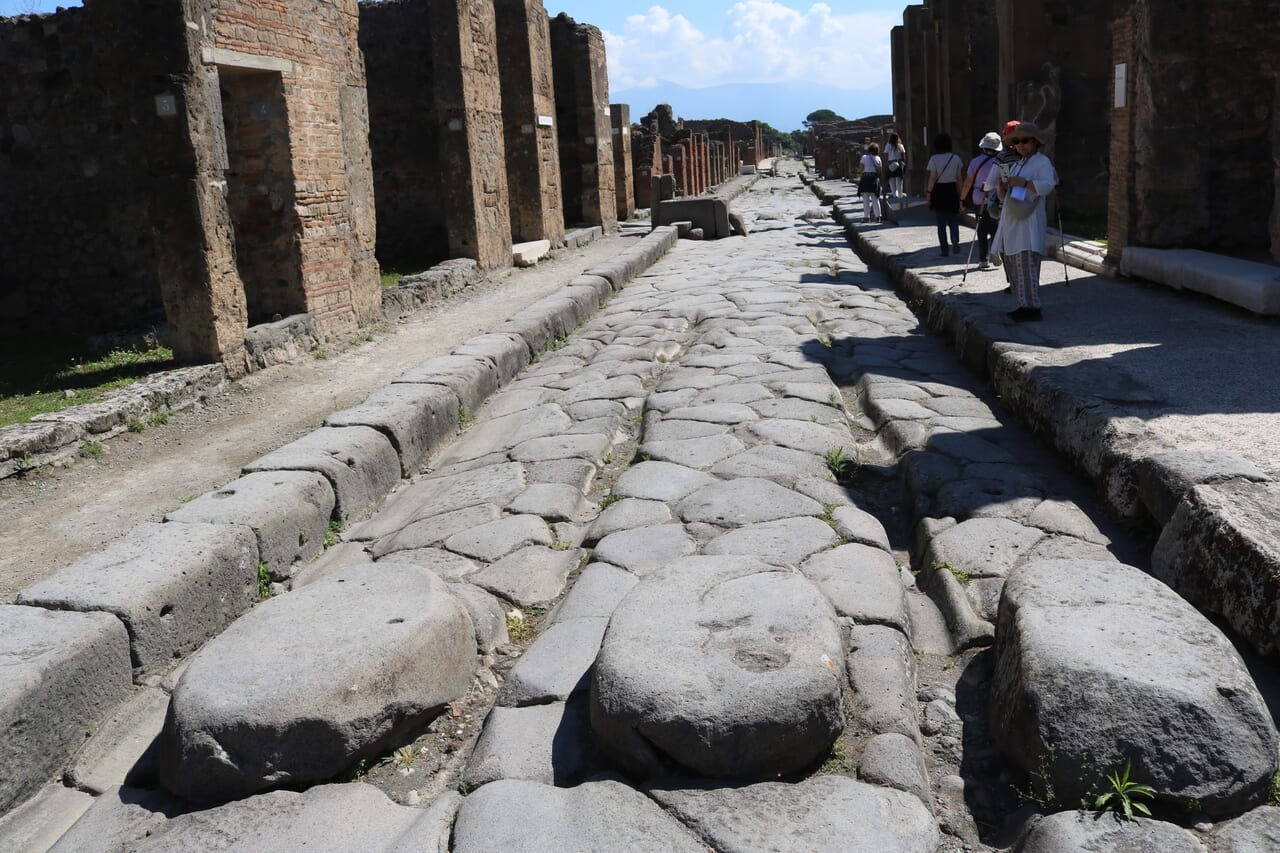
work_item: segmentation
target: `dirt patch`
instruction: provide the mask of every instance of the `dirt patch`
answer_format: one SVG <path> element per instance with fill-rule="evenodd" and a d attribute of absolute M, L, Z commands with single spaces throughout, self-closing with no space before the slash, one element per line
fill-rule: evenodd
<path fill-rule="evenodd" d="M 156 521 L 183 502 L 236 478 L 244 465 L 320 426 L 327 414 L 359 403 L 370 393 L 425 358 L 448 353 L 462 341 L 485 332 L 534 301 L 558 290 L 588 267 L 613 258 L 635 242 L 638 232 L 608 236 L 579 249 L 565 250 L 531 268 L 506 270 L 438 306 L 395 323 L 372 325 L 344 347 L 327 345 L 327 358 L 310 358 L 250 375 L 200 409 L 175 414 L 167 423 L 136 433 L 125 433 L 105 444 L 101 460 L 83 459 L 68 469 L 48 469 L 0 482 L 0 601 L 9 602 L 23 588 L 117 538 L 141 522 Z"/>

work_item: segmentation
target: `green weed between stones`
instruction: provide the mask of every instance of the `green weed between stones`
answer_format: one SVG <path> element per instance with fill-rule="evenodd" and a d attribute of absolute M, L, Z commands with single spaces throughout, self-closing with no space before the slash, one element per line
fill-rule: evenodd
<path fill-rule="evenodd" d="M 1280 770 L 1273 776 L 1270 791 L 1269 802 L 1274 805 L 1280 806 Z"/>
<path fill-rule="evenodd" d="M 822 510 L 819 519 L 835 530 L 835 523 L 833 515 L 836 507 L 834 504 L 823 502 L 820 505 Z"/>
<path fill-rule="evenodd" d="M 271 580 L 268 568 L 266 562 L 259 562 L 257 572 L 257 581 L 258 601 L 264 601 L 272 597 Z"/>
<path fill-rule="evenodd" d="M 506 622 L 509 638 L 513 643 L 520 643 L 531 638 L 533 633 L 533 625 L 519 609 L 514 609 L 506 614 Z"/>
<path fill-rule="evenodd" d="M 98 460 L 102 458 L 104 454 L 104 448 L 101 442 L 91 440 L 83 443 L 78 452 L 81 457 Z"/>
<path fill-rule="evenodd" d="M 338 537 L 343 529 L 343 525 L 341 521 L 331 520 L 326 530 L 322 546 L 326 549 L 333 547 L 338 541 Z"/>
<path fill-rule="evenodd" d="M 828 450 L 824 455 L 825 464 L 837 483 L 847 483 L 852 481 L 856 475 L 859 463 L 855 456 L 849 454 L 844 447 L 835 447 Z"/>
<path fill-rule="evenodd" d="M 460 431 L 465 429 L 472 423 L 472 418 L 464 406 L 459 405 L 458 410 L 458 428 Z"/>
<path fill-rule="evenodd" d="M 813 774 L 818 776 L 844 773 L 848 769 L 849 761 L 849 746 L 846 736 L 843 732 L 834 741 L 827 757 Z"/>
<path fill-rule="evenodd" d="M 1106 779 L 1110 786 L 1110 790 L 1105 791 L 1094 799 L 1093 808 L 1101 812 L 1110 811 L 1122 815 L 1127 820 L 1132 820 L 1135 811 L 1150 818 L 1151 812 L 1147 805 L 1136 800 L 1140 798 L 1153 799 L 1156 791 L 1149 785 L 1139 783 L 1131 779 L 1131 762 L 1127 761 L 1123 770 L 1106 774 Z"/>
<path fill-rule="evenodd" d="M 599 506 L 602 511 L 622 499 L 621 496 L 614 494 L 610 494 L 603 497 L 599 502 Z"/>
<path fill-rule="evenodd" d="M 565 551 L 569 550 L 574 546 L 571 542 L 563 540 L 556 540 L 549 546 L 551 550 L 558 551 Z"/>
<path fill-rule="evenodd" d="M 128 432 L 135 433 L 139 433 L 145 430 L 147 426 L 146 422 L 139 418 L 135 418 L 128 421 L 127 426 Z"/>
<path fill-rule="evenodd" d="M 971 579 L 970 573 L 960 569 L 948 562 L 942 561 L 933 561 L 932 568 L 936 571 L 940 571 L 944 570 L 950 573 L 962 584 L 968 584 Z"/>
<path fill-rule="evenodd" d="M 173 414 L 168 410 L 154 413 L 146 418 L 146 424 L 149 426 L 158 426 L 167 424 Z"/>
<path fill-rule="evenodd" d="M 312 356 L 317 360 L 325 360 L 329 358 L 329 354 L 326 348 L 321 347 L 315 350 Z"/>
<path fill-rule="evenodd" d="M 36 459 L 29 453 L 25 453 L 16 459 L 17 469 L 16 475 L 20 477 L 25 476 L 37 467 Z"/>

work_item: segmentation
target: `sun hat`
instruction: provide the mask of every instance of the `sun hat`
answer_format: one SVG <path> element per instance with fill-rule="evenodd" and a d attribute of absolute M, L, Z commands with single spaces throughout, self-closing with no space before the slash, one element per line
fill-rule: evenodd
<path fill-rule="evenodd" d="M 992 132 L 988 132 L 981 139 L 978 146 L 979 148 L 998 152 L 1002 150 L 1002 144 L 999 134 Z"/>
<path fill-rule="evenodd" d="M 1007 138 L 1009 136 L 1013 134 L 1020 122 L 1019 120 L 1011 120 L 1006 122 L 1003 128 L 1002 136 Z"/>
<path fill-rule="evenodd" d="M 1042 147 L 1048 144 L 1048 135 L 1034 124 L 1029 122 L 1021 122 L 1016 127 L 1013 133 L 1008 135 L 1020 137 L 1028 137 L 1036 139 Z"/>

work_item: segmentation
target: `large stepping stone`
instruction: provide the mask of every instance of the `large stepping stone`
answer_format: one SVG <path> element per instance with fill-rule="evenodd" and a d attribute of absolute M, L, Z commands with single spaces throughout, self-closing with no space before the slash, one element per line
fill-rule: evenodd
<path fill-rule="evenodd" d="M 257 542 L 250 528 L 234 525 L 186 524 L 148 524 L 140 525 L 119 540 L 25 589 L 18 597 L 18 603 L 71 611 L 102 611 L 118 617 L 127 627 L 136 676 L 141 677 L 190 653 L 252 606 L 257 598 Z"/>
<path fill-rule="evenodd" d="M 613 495 L 659 501 L 677 501 L 701 487 L 716 482 L 716 478 L 699 471 L 669 462 L 645 461 L 631 467 L 620 476 L 613 489 Z"/>
<path fill-rule="evenodd" d="M 935 853 L 940 834 L 929 809 L 910 793 L 874 786 L 839 775 L 817 776 L 795 784 L 768 782 L 742 787 L 673 788 L 664 786 L 646 789 L 649 795 L 691 828 L 715 850 L 736 853 L 752 851 L 811 851 L 840 849 L 900 853 Z"/>
<path fill-rule="evenodd" d="M 703 549 L 703 553 L 711 555 L 752 555 L 767 562 L 783 566 L 797 566 L 811 555 L 839 543 L 840 538 L 832 528 L 817 518 L 803 517 L 751 524 L 730 531 L 714 540 Z"/>
<path fill-rule="evenodd" d="M 584 552 L 579 549 L 556 550 L 540 545 L 533 545 L 516 550 L 494 563 L 468 575 L 466 581 L 522 606 L 530 606 L 551 601 L 561 594 L 569 574 L 581 564 Z"/>
<path fill-rule="evenodd" d="M 127 696 L 132 686 L 128 637 L 124 625 L 111 614 L 60 612 L 16 605 L 2 605 L 0 611 L 0 733 L 0 815 L 39 790 L 60 769 L 72 752 L 82 745 L 88 732 Z"/>
<path fill-rule="evenodd" d="M 934 537 L 925 550 L 921 565 L 926 572 L 932 572 L 948 565 L 972 578 L 1006 577 L 1010 572 L 1044 536 L 1043 531 L 1001 518 L 973 518 L 951 527 Z"/>
<path fill-rule="evenodd" d="M 799 770 L 823 755 L 843 728 L 843 643 L 835 614 L 822 594 L 800 575 L 771 568 L 754 559 L 693 557 L 672 563 L 641 581 L 615 610 L 596 662 L 592 685 L 592 723 L 600 746 L 623 768 L 636 776 L 656 776 L 674 767 L 711 777 L 758 778 Z"/>
<path fill-rule="evenodd" d="M 1264 802 L 1279 764 L 1280 738 L 1267 708 L 1237 652 L 1217 628 L 1163 584 L 1136 569 L 1113 562 L 1045 560 L 1026 563 L 1009 575 L 1000 604 L 996 640 L 997 668 L 990 701 L 991 729 L 997 744 L 1028 771 L 1044 771 L 1064 802 L 1085 796 L 1091 783 L 1132 761 L 1133 778 L 1154 787 L 1164 801 L 1187 808 L 1195 800 L 1208 816 L 1236 812 Z"/>
<path fill-rule="evenodd" d="M 1034 820 L 1014 848 L 1017 853 L 1074 853 L 1080 851 L 1158 851 L 1162 853 L 1205 853 L 1206 849 L 1192 833 L 1175 825 L 1141 817 L 1122 820 L 1110 815 L 1081 811 L 1065 811 Z"/>
<path fill-rule="evenodd" d="M 333 489 L 322 475 L 305 471 L 265 471 L 248 474 L 214 491 L 206 493 L 165 516 L 165 522 L 235 525 L 251 528 L 257 538 L 259 557 L 276 580 L 283 580 L 293 575 L 295 563 L 313 558 L 321 552 L 335 504 Z"/>
<path fill-rule="evenodd" d="M 384 562 L 332 573 L 302 589 L 259 604 L 196 654 L 174 691 L 160 749 L 160 781 L 169 790 L 194 802 L 225 801 L 283 785 L 299 785 L 332 778 L 360 757 L 374 755 L 423 726 L 443 705 L 466 694 L 475 666 L 476 644 L 472 622 L 464 607 L 435 574 L 411 565 Z"/>
<path fill-rule="evenodd" d="M 905 592 L 900 571 L 893 557 L 885 551 L 864 544 L 850 543 L 813 556 L 800 565 L 800 571 L 818 587 L 830 601 L 839 615 L 851 618 L 859 624 L 874 624 L 892 626 L 905 633 L 910 631 Z"/>
<path fill-rule="evenodd" d="M 705 853 L 707 845 L 666 814 L 656 803 L 623 783 L 611 780 L 593 781 L 568 789 L 508 778 L 488 784 L 465 798 L 454 828 L 452 851 L 459 853 L 537 849 L 597 853 L 632 853 L 641 849 L 669 853 Z"/>
<path fill-rule="evenodd" d="M 678 503 L 677 510 L 685 522 L 702 522 L 724 527 L 733 527 L 800 516 L 816 516 L 822 514 L 822 507 L 818 502 L 766 479 L 744 477 L 711 484 L 695 492 Z"/>

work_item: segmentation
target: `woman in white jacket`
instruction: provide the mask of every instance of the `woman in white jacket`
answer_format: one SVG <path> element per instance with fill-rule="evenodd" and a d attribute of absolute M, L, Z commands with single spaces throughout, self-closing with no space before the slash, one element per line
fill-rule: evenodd
<path fill-rule="evenodd" d="M 879 146 L 875 143 L 871 143 L 860 160 L 858 170 L 859 179 L 858 188 L 863 204 L 865 223 L 878 222 L 881 218 L 882 213 L 879 196 L 879 185 L 882 162 L 879 156 Z"/>
<path fill-rule="evenodd" d="M 1022 155 L 1022 159 L 1009 165 L 999 181 L 997 192 L 1002 202 L 999 232 L 992 250 L 1002 254 L 1017 307 L 1008 316 L 1016 322 L 1037 321 L 1042 319 L 1039 285 L 1041 262 L 1045 249 L 1047 226 L 1046 201 L 1058 183 L 1057 173 L 1048 157 L 1040 150 L 1046 143 L 1046 135 L 1032 123 L 1022 121 L 1009 137 L 1009 144 Z"/>

